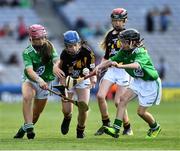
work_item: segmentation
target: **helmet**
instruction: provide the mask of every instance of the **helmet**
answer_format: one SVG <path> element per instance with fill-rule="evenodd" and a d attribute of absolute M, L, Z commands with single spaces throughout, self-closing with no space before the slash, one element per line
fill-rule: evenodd
<path fill-rule="evenodd" d="M 121 33 L 120 31 L 119 38 L 122 40 L 137 41 L 141 40 L 140 39 L 140 34 L 136 29 L 130 28 L 130 29 L 123 30 Z"/>
<path fill-rule="evenodd" d="M 47 31 L 46 33 L 45 27 L 41 26 L 43 25 L 36 24 L 34 24 L 30 26 L 28 32 L 29 32 L 29 36 L 33 38 L 40 38 L 48 36 L 47 35 Z"/>
<path fill-rule="evenodd" d="M 80 42 L 80 38 L 77 32 L 75 31 L 69 30 L 71 31 L 68 31 L 63 34 L 64 38 L 64 43 L 67 44 L 74 44 Z"/>
<path fill-rule="evenodd" d="M 122 19 L 126 19 L 127 18 L 127 14 L 128 14 L 126 9 L 122 8 L 115 8 L 117 9 L 113 9 L 111 15 L 112 20 L 113 19 L 117 19 L 121 20 Z"/>

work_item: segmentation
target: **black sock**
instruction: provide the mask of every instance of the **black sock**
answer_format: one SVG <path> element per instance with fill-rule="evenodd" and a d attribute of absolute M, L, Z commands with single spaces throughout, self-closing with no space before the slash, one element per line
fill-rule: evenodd
<path fill-rule="evenodd" d="M 81 126 L 77 125 L 77 129 L 76 127 L 77 132 L 83 133 L 85 129 L 85 126 Z"/>
<path fill-rule="evenodd" d="M 150 125 L 149 123 L 149 127 L 153 129 L 157 127 L 157 122 L 154 122 L 154 123 Z"/>
<path fill-rule="evenodd" d="M 70 120 L 72 118 L 72 114 L 67 114 L 65 115 L 64 113 L 64 118 L 68 120 Z"/>
<path fill-rule="evenodd" d="M 108 118 L 109 119 L 102 120 L 103 126 L 110 126 L 110 119 Z"/>
<path fill-rule="evenodd" d="M 149 125 L 151 129 L 155 129 L 160 125 L 156 123 L 158 122 L 154 122 L 154 123 L 150 125 L 149 123 Z"/>
<path fill-rule="evenodd" d="M 124 123 L 123 125 L 124 129 L 127 129 L 125 130 L 130 129 L 130 123 Z"/>

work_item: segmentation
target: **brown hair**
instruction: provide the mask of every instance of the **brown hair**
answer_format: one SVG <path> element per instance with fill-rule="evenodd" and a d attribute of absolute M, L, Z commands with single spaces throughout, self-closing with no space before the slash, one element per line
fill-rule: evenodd
<path fill-rule="evenodd" d="M 100 46 L 105 52 L 107 48 L 108 39 L 108 35 L 111 30 L 112 32 L 112 29 L 111 29 L 108 31 L 107 32 L 105 35 L 104 39 L 101 41 Z"/>
<path fill-rule="evenodd" d="M 51 56 L 53 52 L 53 46 L 51 42 L 47 40 L 43 45 L 41 50 L 40 53 L 42 57 L 42 63 L 45 64 L 49 63 L 50 59 L 51 61 Z"/>

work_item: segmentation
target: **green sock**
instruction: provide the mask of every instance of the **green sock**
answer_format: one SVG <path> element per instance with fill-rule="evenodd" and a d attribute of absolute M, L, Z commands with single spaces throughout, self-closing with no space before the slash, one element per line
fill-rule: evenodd
<path fill-rule="evenodd" d="M 25 132 L 26 132 L 28 128 L 33 128 L 34 127 L 33 123 L 25 123 L 22 127 Z"/>
<path fill-rule="evenodd" d="M 115 119 L 113 126 L 117 131 L 118 132 L 119 132 L 122 125 L 122 120 L 118 119 Z"/>

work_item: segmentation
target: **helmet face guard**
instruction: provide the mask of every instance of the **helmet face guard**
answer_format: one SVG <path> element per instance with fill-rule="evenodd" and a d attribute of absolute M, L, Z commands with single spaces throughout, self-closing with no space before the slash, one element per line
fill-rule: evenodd
<path fill-rule="evenodd" d="M 47 37 L 47 33 L 45 29 L 46 28 L 41 25 L 37 24 L 34 24 L 30 26 L 28 31 L 29 33 L 29 37 L 31 37 L 33 39 L 37 39 Z"/>

